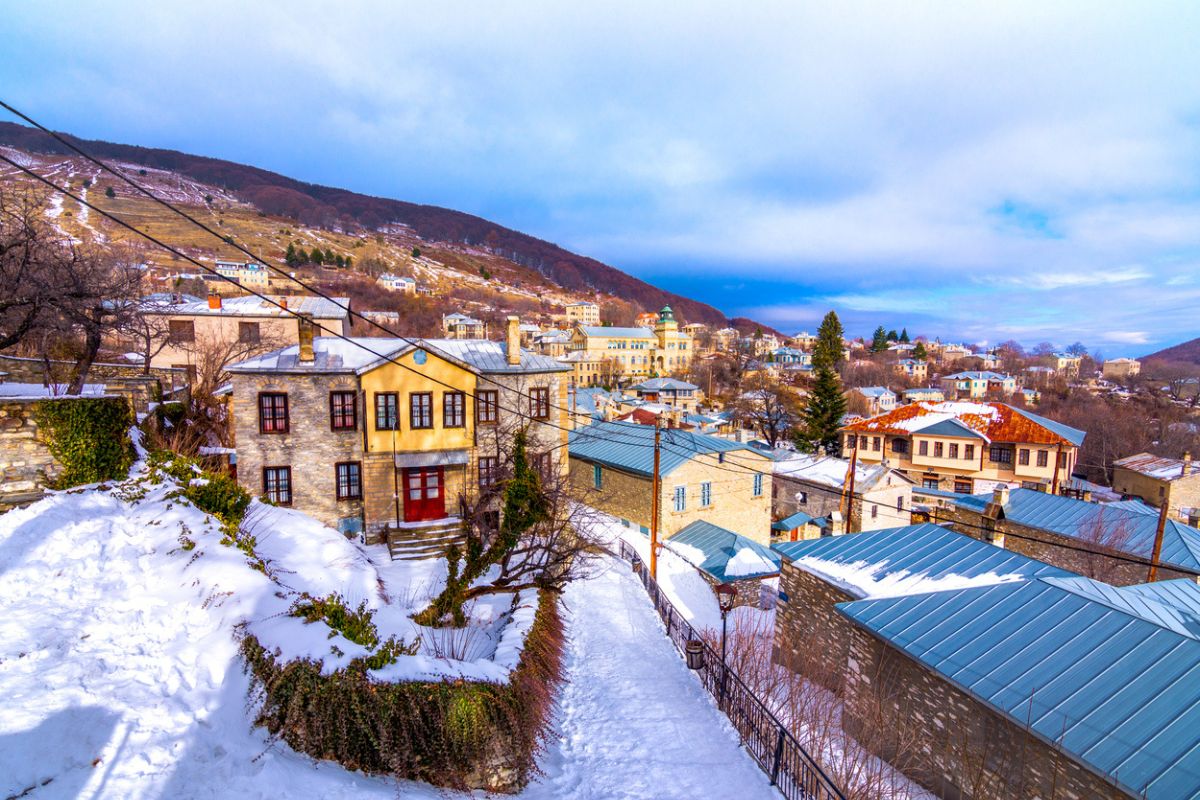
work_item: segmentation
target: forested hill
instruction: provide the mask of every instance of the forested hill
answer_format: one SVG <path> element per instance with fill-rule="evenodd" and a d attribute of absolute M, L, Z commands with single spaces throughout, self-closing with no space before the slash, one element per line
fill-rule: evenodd
<path fill-rule="evenodd" d="M 1179 363 L 1188 363 L 1200 365 L 1200 337 L 1160 350 L 1145 356 L 1141 360 L 1156 360 Z"/>

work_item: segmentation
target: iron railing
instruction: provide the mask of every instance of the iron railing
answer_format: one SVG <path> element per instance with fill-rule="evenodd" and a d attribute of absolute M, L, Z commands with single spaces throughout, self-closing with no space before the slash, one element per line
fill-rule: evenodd
<path fill-rule="evenodd" d="M 790 732 L 734 671 L 723 664 L 719 652 L 707 643 L 673 605 L 652 577 L 637 551 L 625 541 L 620 541 L 620 557 L 630 563 L 635 574 L 639 577 L 666 629 L 668 636 L 682 656 L 689 641 L 700 641 L 704 652 L 703 666 L 696 672 L 704 686 L 712 695 L 739 735 L 743 745 L 781 793 L 789 800 L 844 800 L 844 796 Z"/>

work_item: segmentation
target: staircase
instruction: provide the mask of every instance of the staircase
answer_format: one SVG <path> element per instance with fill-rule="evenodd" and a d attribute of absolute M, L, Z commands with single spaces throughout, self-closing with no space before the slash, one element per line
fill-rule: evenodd
<path fill-rule="evenodd" d="M 461 520 L 457 517 L 446 518 L 418 523 L 404 523 L 387 526 L 386 535 L 389 552 L 393 560 L 422 560 L 442 557 L 451 544 L 457 544 L 461 548 L 465 546 L 465 539 L 461 530 Z"/>

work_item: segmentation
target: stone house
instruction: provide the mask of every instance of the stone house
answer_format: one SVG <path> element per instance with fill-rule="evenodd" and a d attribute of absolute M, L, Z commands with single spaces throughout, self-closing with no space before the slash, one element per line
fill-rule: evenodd
<path fill-rule="evenodd" d="M 772 486 L 772 513 L 775 518 L 785 517 L 800 512 L 829 521 L 823 528 L 834 534 L 891 528 L 910 524 L 914 480 L 884 464 L 857 463 L 855 471 L 854 499 L 851 507 L 849 525 L 843 524 L 847 510 L 843 504 L 845 482 L 849 475 L 849 460 L 831 456 L 799 455 L 774 462 L 774 480 Z"/>
<path fill-rule="evenodd" d="M 918 387 L 914 388 L 906 389 L 901 393 L 905 403 L 930 402 L 943 402 L 945 399 L 945 394 L 943 390 L 933 387 Z"/>
<path fill-rule="evenodd" d="M 1155 456 L 1149 453 L 1141 453 L 1113 461 L 1113 489 L 1123 495 L 1137 497 L 1157 508 L 1167 505 L 1169 516 L 1194 526 L 1200 523 L 1200 466 L 1194 463 L 1190 453 L 1185 453 L 1182 459 L 1177 459 Z"/>
<path fill-rule="evenodd" d="M 401 276 L 390 273 L 383 273 L 377 279 L 377 283 L 386 290 L 397 292 L 404 294 L 416 294 L 417 290 L 417 283 L 413 278 L 405 276 Z"/>
<path fill-rule="evenodd" d="M 1084 577 L 1041 577 L 923 594 L 909 594 L 837 604 L 837 610 L 850 625 L 843 685 L 843 723 L 849 733 L 940 797 L 974 800 L 1041 800 L 1045 798 L 1179 798 L 1200 796 L 1200 775 L 1195 768 L 1195 754 L 1200 743 L 1200 694 L 1194 681 L 1180 678 L 1200 672 L 1200 623 L 1196 585 L 1170 581 L 1118 589 Z"/>
<path fill-rule="evenodd" d="M 363 533 L 366 542 L 391 541 L 403 530 L 453 526 L 460 500 L 471 501 L 489 488 L 502 463 L 503 440 L 527 425 L 530 456 L 544 475 L 565 475 L 567 418 L 565 369 L 554 360 L 523 351 L 517 346 L 517 318 L 511 317 L 506 342 L 378 338 L 348 339 L 312 336 L 312 327 L 302 326 L 297 344 L 230 366 L 233 375 L 231 409 L 239 482 L 250 492 L 296 508 L 346 533 Z"/>
<path fill-rule="evenodd" d="M 684 381 L 671 378 L 652 378 L 630 387 L 629 391 L 635 393 L 638 399 L 652 403 L 659 403 L 687 413 L 697 410 L 703 395 L 698 386 Z"/>
<path fill-rule="evenodd" d="M 1127 504 L 1101 504 L 1025 488 L 1012 490 L 1002 485 L 991 493 L 958 497 L 950 508 L 932 510 L 932 519 L 948 523 L 960 532 L 1117 586 L 1146 582 L 1157 531 L 1157 515 Z M 1200 571 L 1200 530 L 1168 518 L 1165 525 L 1158 574 L 1162 578 L 1194 578 Z"/>
<path fill-rule="evenodd" d="M 849 390 L 849 394 L 855 394 L 861 397 L 866 403 L 866 413 L 873 415 L 889 412 L 896 408 L 897 402 L 897 395 L 886 387 L 875 386 L 871 387 L 857 387 Z"/>
<path fill-rule="evenodd" d="M 928 364 L 924 359 L 906 358 L 902 358 L 897 361 L 893 368 L 895 372 L 911 380 L 918 381 L 925 381 L 928 376 Z"/>
<path fill-rule="evenodd" d="M 487 334 L 486 324 L 482 321 L 460 313 L 454 313 L 442 316 L 442 328 L 447 339 L 461 340 L 466 339 L 485 339 Z"/>
<path fill-rule="evenodd" d="M 736 590 L 735 605 L 740 606 L 773 608 L 775 604 L 781 557 L 769 548 L 757 542 L 702 520 L 698 520 L 687 526 L 666 542 L 665 546 L 696 568 L 703 579 L 713 588 L 726 583 Z"/>
<path fill-rule="evenodd" d="M 665 540 L 699 519 L 763 544 L 769 544 L 771 517 L 771 459 L 749 446 L 709 435 L 675 429 L 665 429 L 660 432 L 659 463 L 659 536 Z M 577 498 L 648 533 L 652 524 L 655 427 L 641 424 L 598 421 L 570 432 L 570 485 Z"/>
<path fill-rule="evenodd" d="M 1126 380 L 1140 374 L 1141 365 L 1138 360 L 1130 358 L 1107 359 L 1103 364 L 1102 369 L 1102 374 L 1104 378 L 1117 381 Z"/>
<path fill-rule="evenodd" d="M 920 524 L 845 536 L 776 544 L 771 547 L 782 559 L 773 645 L 773 660 L 836 691 L 841 689 L 851 627 L 834 607 L 839 603 L 898 594 L 913 594 L 1009 580 L 1024 580 L 1043 575 L 1070 576 L 1066 571 L 1002 549 L 933 524 Z"/>
<path fill-rule="evenodd" d="M 263 264 L 255 262 L 246 262 L 217 259 L 215 263 L 215 271 L 224 279 L 217 282 L 229 286 L 231 282 L 236 285 L 264 292 L 268 287 L 270 282 L 270 274 L 268 268 Z"/>
<path fill-rule="evenodd" d="M 945 489 L 967 494 L 989 490 L 999 482 L 1056 491 L 1071 476 L 1084 435 L 1082 431 L 1002 403 L 957 401 L 940 403 L 913 403 L 874 417 L 852 421 L 843 427 L 843 454 L 858 448 L 858 460 L 870 463 L 887 462 L 926 488 Z"/>

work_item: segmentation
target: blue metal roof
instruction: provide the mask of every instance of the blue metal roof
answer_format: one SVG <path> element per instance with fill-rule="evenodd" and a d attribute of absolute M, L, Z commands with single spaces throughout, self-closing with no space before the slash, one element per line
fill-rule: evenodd
<path fill-rule="evenodd" d="M 699 388 L 697 385 L 673 378 L 652 378 L 630 387 L 631 390 L 656 391 L 669 391 L 694 390 Z"/>
<path fill-rule="evenodd" d="M 618 422 L 598 422 L 575 429 L 569 434 L 568 457 L 604 465 L 646 476 L 653 475 L 654 426 Z M 676 429 L 665 429 L 661 431 L 660 452 L 660 476 L 666 476 L 696 455 L 736 451 L 747 451 L 763 457 L 748 446 L 709 435 Z M 763 473 L 770 472 L 770 465 L 764 462 Z M 740 469 L 746 469 L 748 465 L 742 464 Z"/>
<path fill-rule="evenodd" d="M 799 511 L 788 516 L 773 523 L 772 530 L 792 530 L 808 523 L 813 522 L 815 518 L 804 512 Z"/>
<path fill-rule="evenodd" d="M 957 380 L 961 379 L 972 380 L 995 380 L 1000 381 L 1011 380 L 1010 376 L 1005 375 L 990 371 L 965 371 L 945 376 L 945 379 L 950 379 Z"/>
<path fill-rule="evenodd" d="M 1200 796 L 1200 639 L 1200 620 L 1151 600 L 1141 600 L 1098 581 L 1077 577 L 1042 579 L 926 594 L 842 603 L 836 606 L 844 615 L 988 705 L 1126 789 L 1131 795 L 1159 800 Z"/>
<path fill-rule="evenodd" d="M 654 332 L 648 328 L 628 327 L 592 326 L 579 326 L 586 335 L 592 336 L 616 338 L 629 338 L 648 339 L 655 338 Z"/>
<path fill-rule="evenodd" d="M 789 561 L 810 558 L 840 564 L 878 565 L 872 577 L 876 580 L 899 573 L 922 576 L 934 580 L 954 576 L 972 578 L 988 574 L 1005 575 L 1016 574 L 1030 579 L 1045 576 L 1074 576 L 1070 572 L 931 523 L 803 541 L 779 543 L 771 546 Z"/>
<path fill-rule="evenodd" d="M 923 435 L 936 435 L 952 437 L 980 439 L 986 441 L 987 438 L 956 418 L 948 418 L 913 432 Z"/>
<path fill-rule="evenodd" d="M 1088 537 L 1099 523 L 1110 533 L 1109 546 L 1146 558 L 1151 557 L 1157 526 L 1157 516 L 1125 509 L 1112 504 L 1099 504 L 1030 489 L 1015 489 L 1010 492 L 1009 500 L 1003 508 L 1006 520 L 1074 538 Z M 1200 530 L 1168 518 L 1164 531 L 1161 559 L 1163 566 L 1175 566 L 1190 570 L 1200 570 Z M 958 495 L 957 504 L 981 513 L 992 500 L 992 494 Z"/>
<path fill-rule="evenodd" d="M 688 525 L 666 541 L 668 546 L 678 543 L 695 548 L 705 555 L 702 563 L 694 565 L 719 581 L 737 580 L 774 574 L 778 572 L 781 561 L 780 557 L 768 548 L 748 538 L 702 520 L 698 520 Z M 759 557 L 772 563 L 775 567 L 769 571 L 758 572 L 728 576 L 726 570 L 729 561 L 744 549 L 749 549 Z"/>
<path fill-rule="evenodd" d="M 880 397 L 888 395 L 893 395 L 896 394 L 886 387 L 875 386 L 873 387 L 858 387 L 857 391 L 861 394 L 868 397 Z"/>
<path fill-rule="evenodd" d="M 1120 591 L 1141 596 L 1190 613 L 1194 615 L 1200 616 L 1200 586 L 1193 580 L 1182 578 L 1172 580 L 1122 587 Z"/>

